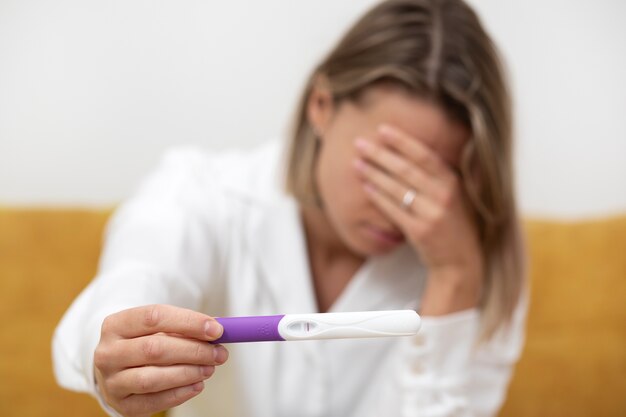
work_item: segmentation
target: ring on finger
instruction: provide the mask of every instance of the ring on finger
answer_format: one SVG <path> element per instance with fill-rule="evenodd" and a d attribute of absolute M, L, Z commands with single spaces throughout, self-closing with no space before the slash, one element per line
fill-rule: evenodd
<path fill-rule="evenodd" d="M 414 189 L 408 189 L 403 196 L 402 200 L 400 205 L 402 209 L 407 210 L 409 210 L 414 201 L 416 197 L 417 193 Z"/>

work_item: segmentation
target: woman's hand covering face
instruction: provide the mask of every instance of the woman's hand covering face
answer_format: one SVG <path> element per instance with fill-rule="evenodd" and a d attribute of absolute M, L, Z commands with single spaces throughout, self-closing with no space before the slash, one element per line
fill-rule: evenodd
<path fill-rule="evenodd" d="M 406 238 L 419 254 L 428 269 L 432 271 L 454 269 L 462 272 L 469 268 L 482 270 L 481 254 L 477 229 L 457 172 L 420 138 L 414 137 L 392 126 L 382 124 L 373 139 L 357 138 L 355 142 L 358 157 L 353 162 L 363 181 L 362 185 L 372 203 L 392 222 L 402 231 Z"/>

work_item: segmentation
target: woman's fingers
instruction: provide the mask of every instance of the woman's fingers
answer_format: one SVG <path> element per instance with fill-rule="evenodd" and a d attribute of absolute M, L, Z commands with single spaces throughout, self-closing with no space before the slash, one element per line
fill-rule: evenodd
<path fill-rule="evenodd" d="M 209 343 L 222 335 L 224 329 L 215 319 L 200 313 L 177 307 L 165 305 L 151 305 L 125 310 L 109 316 L 103 322 L 100 341 L 94 351 L 94 375 L 103 396 L 109 404 L 124 415 L 133 416 L 149 416 L 154 413 L 181 404 L 199 393 L 204 387 L 203 381 L 212 375 L 215 366 L 222 364 L 228 359 L 228 352 L 223 346 Z"/>
<path fill-rule="evenodd" d="M 458 211 L 455 205 L 458 197 L 458 179 L 452 168 L 431 149 L 417 139 L 409 136 L 401 131 L 387 126 L 382 126 L 379 130 L 378 140 L 357 139 L 355 145 L 358 150 L 358 157 L 354 162 L 356 168 L 365 182 L 364 186 L 370 199 L 388 219 L 396 223 L 416 246 L 422 248 L 424 239 L 431 230 L 441 230 L 441 224 L 454 217 Z"/>
<path fill-rule="evenodd" d="M 106 372 L 132 367 L 148 365 L 171 365 L 175 364 L 208 365 L 212 366 L 222 364 L 228 359 L 228 352 L 223 346 L 193 339 L 189 339 L 162 334 L 144 336 L 132 339 L 118 340 L 103 346 L 98 346 L 94 355 L 94 364 L 100 369 Z"/>
<path fill-rule="evenodd" d="M 374 165 L 387 174 L 394 177 L 400 182 L 404 184 L 404 188 L 411 188 L 419 191 L 423 194 L 429 195 L 436 194 L 438 185 L 431 176 L 420 167 L 406 157 L 384 146 L 362 138 L 356 140 L 355 144 L 362 159 L 367 162 Z"/>
<path fill-rule="evenodd" d="M 400 212 L 393 211 L 394 213 L 399 214 L 407 210 L 423 218 L 429 218 L 436 212 L 436 208 L 429 199 L 425 198 L 421 191 L 411 187 L 382 171 L 376 167 L 361 159 L 358 159 L 354 161 L 355 166 L 367 183 L 374 186 L 375 191 L 385 194 L 389 201 L 394 207 L 403 210 Z M 405 196 L 408 191 L 414 192 L 414 197 L 408 207 L 402 207 Z M 385 210 L 386 214 L 392 214 L 390 210 Z"/>
<path fill-rule="evenodd" d="M 407 211 L 403 209 L 387 194 L 382 191 L 371 183 L 365 183 L 364 188 L 373 203 L 390 219 L 395 223 L 407 234 L 412 230 L 416 229 L 422 222 L 419 218 L 411 214 Z"/>
<path fill-rule="evenodd" d="M 412 189 L 429 199 L 437 203 L 446 203 L 451 189 L 455 187 L 457 180 L 455 173 L 436 156 L 431 156 L 432 151 L 428 150 L 423 152 L 428 155 L 420 162 L 413 160 L 410 155 L 402 154 L 395 150 L 388 147 L 385 143 L 381 144 L 359 137 L 355 142 L 359 155 L 365 161 L 376 167 L 385 174 L 394 178 L 403 187 L 398 201 L 402 201 L 402 197 L 407 190 Z M 417 148 L 426 148 L 424 144 L 417 145 L 419 141 L 413 138 L 396 138 L 398 143 L 411 140 Z M 429 169 L 425 169 L 422 164 L 427 160 L 431 161 Z M 439 167 L 435 170 L 437 174 L 432 173 L 434 165 Z M 383 187 L 383 191 L 389 191 Z"/>
<path fill-rule="evenodd" d="M 132 338 L 161 332 L 166 333 L 175 333 L 191 338 L 210 341 L 219 338 L 223 331 L 222 326 L 215 320 L 209 316 L 190 310 L 168 305 L 149 305 L 125 310 L 107 317 L 102 326 L 102 335 L 125 338 Z"/>
<path fill-rule="evenodd" d="M 117 373 L 112 377 L 107 380 L 107 391 L 115 395 L 126 396 L 136 394 L 143 394 L 160 392 L 169 390 L 175 388 L 187 386 L 202 381 L 211 377 L 215 370 L 215 366 L 176 365 L 171 366 L 148 366 L 133 368 L 129 368 Z"/>
<path fill-rule="evenodd" d="M 410 161 L 421 167 L 429 174 L 436 177 L 444 177 L 451 173 L 446 164 L 435 151 L 430 148 L 421 141 L 411 136 L 400 130 L 388 125 L 380 125 L 378 132 L 384 144 L 394 150 L 399 154 L 404 156 Z"/>
<path fill-rule="evenodd" d="M 124 415 L 138 417 L 148 417 L 155 413 L 172 408 L 181 404 L 199 394 L 204 389 L 204 382 L 198 382 L 183 387 L 179 387 L 156 393 L 142 394 L 131 395 L 121 400 L 115 408 Z"/>

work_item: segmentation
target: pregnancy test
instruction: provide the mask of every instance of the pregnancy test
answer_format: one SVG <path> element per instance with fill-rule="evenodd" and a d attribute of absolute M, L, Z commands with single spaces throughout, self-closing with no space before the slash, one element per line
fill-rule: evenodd
<path fill-rule="evenodd" d="M 231 343 L 273 341 L 286 341 L 332 339 L 408 336 L 417 334 L 421 321 L 419 316 L 414 310 L 390 310 L 383 311 L 348 312 L 274 315 L 268 316 L 228 317 L 215 318 L 223 327 L 224 331 L 222 337 L 210 343 Z"/>

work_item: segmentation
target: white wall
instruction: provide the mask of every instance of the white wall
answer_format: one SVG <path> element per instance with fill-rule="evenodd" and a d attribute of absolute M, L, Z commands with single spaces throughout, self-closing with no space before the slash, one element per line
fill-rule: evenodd
<path fill-rule="evenodd" d="M 593 216 L 626 211 L 626 56 L 626 2 L 619 0 L 537 0 L 525 1 L 471 0 L 498 41 L 510 66 L 517 103 L 517 161 L 518 189 L 523 210 L 528 214 L 568 217 Z"/>
<path fill-rule="evenodd" d="M 199 0 L 168 1 L 146 0 L 0 0 L 0 203 L 23 205 L 98 205 L 115 203 L 128 195 L 166 147 L 184 142 L 214 148 L 254 144 L 283 133 L 306 75 L 352 20 L 376 0 L 322 0 L 310 1 L 272 0 L 239 2 Z M 626 137 L 622 126 L 626 108 L 625 2 L 617 0 L 534 1 L 472 0 L 504 51 L 512 73 L 518 112 L 518 179 L 521 205 L 526 214 L 570 217 L 599 215 L 626 210 Z"/>

